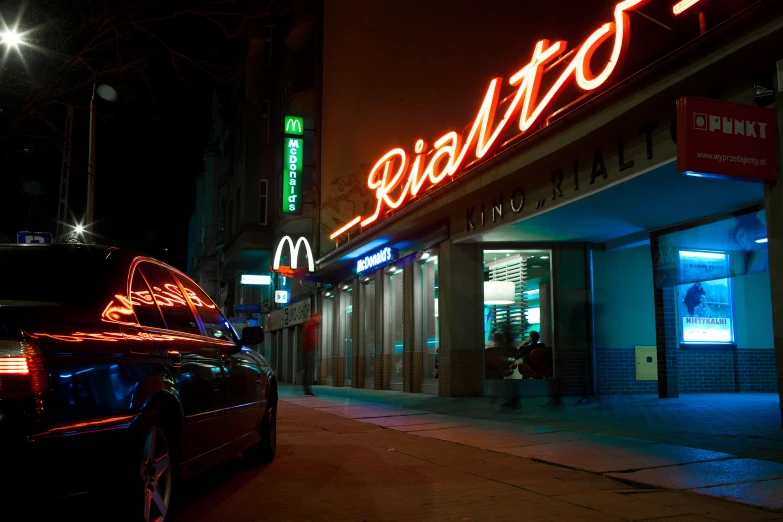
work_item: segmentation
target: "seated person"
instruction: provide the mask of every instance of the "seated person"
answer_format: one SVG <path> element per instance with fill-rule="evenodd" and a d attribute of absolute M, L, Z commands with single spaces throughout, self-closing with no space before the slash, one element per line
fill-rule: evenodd
<path fill-rule="evenodd" d="M 541 378 L 547 376 L 552 369 L 552 354 L 551 349 L 541 342 L 539 333 L 535 331 L 530 331 L 528 342 L 521 346 L 518 351 L 518 357 L 510 367 L 512 369 L 517 368 L 519 372 L 525 377 L 530 378 Z"/>

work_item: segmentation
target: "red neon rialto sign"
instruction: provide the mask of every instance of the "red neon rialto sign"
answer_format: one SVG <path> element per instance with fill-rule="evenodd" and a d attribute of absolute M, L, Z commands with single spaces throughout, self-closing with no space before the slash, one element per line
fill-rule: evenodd
<path fill-rule="evenodd" d="M 380 158 L 370 171 L 366 186 L 375 193 L 376 203 L 373 214 L 366 217 L 356 216 L 331 235 L 329 239 L 335 239 L 358 224 L 365 227 L 378 220 L 384 209 L 397 209 L 411 197 L 418 195 L 426 185 L 434 186 L 459 172 L 468 162 L 486 157 L 500 142 L 499 138 L 505 134 L 518 116 L 519 131 L 526 132 L 539 121 L 543 112 L 573 78 L 583 91 L 592 91 L 606 82 L 623 58 L 628 46 L 630 20 L 628 13 L 646 4 L 650 0 L 624 0 L 614 7 L 614 20 L 603 25 L 592 33 L 579 47 L 564 55 L 566 41 L 541 40 L 536 44 L 530 62 L 509 78 L 508 84 L 516 89 L 500 120 L 496 121 L 496 112 L 500 99 L 500 90 L 504 79 L 497 77 L 491 80 L 477 115 L 466 137 L 456 131 L 450 131 L 436 140 L 431 150 L 422 139 L 417 140 L 414 147 L 415 154 L 412 163 L 408 153 L 402 148 L 391 149 Z M 576 51 L 575 56 L 544 95 L 539 92 L 540 82 L 545 72 L 559 61 L 565 59 Z M 610 55 L 598 73 L 594 74 L 591 62 L 594 52 L 610 38 L 614 38 Z"/>

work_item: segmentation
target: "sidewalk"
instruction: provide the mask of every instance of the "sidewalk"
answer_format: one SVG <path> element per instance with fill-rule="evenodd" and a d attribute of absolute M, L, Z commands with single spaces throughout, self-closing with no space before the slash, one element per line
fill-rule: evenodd
<path fill-rule="evenodd" d="M 441 440 L 612 477 L 633 485 L 691 492 L 775 510 L 783 510 L 783 433 L 779 426 L 778 397 L 771 394 L 722 394 L 689 395 L 673 400 L 644 397 L 603 398 L 591 404 L 575 405 L 573 398 L 565 398 L 561 408 L 542 408 L 543 398 L 524 400 L 521 412 L 500 413 L 498 404 L 491 404 L 489 398 L 451 398 L 395 392 L 325 387 L 315 387 L 318 397 L 303 397 L 299 387 L 281 385 L 280 396 L 286 401 L 343 417 L 426 438 Z"/>
<path fill-rule="evenodd" d="M 641 520 L 667 522 L 747 522 L 783 520 L 782 514 L 693 493 L 647 488 L 641 489 L 597 474 L 536 462 L 510 454 L 410 434 L 327 412 L 364 408 L 368 414 L 389 413 L 388 421 L 427 414 L 400 415 L 396 408 L 326 397 L 304 398 L 287 389 L 279 406 L 277 455 L 273 462 L 261 467 L 249 465 L 239 456 L 184 485 L 179 503 L 180 509 L 171 522 L 254 522 L 319 521 L 352 522 L 432 521 L 617 522 Z"/>

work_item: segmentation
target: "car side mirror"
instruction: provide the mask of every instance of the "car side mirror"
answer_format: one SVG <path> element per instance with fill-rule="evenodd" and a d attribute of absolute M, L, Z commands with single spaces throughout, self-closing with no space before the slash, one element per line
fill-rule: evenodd
<path fill-rule="evenodd" d="M 241 340 L 241 344 L 246 345 L 251 345 L 263 343 L 264 339 L 264 332 L 263 327 L 257 326 L 249 326 L 242 329 Z"/>

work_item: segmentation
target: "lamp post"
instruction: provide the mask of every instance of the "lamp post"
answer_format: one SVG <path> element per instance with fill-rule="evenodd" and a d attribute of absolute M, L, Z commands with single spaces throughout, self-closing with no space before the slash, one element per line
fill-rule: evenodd
<path fill-rule="evenodd" d="M 93 77 L 93 82 L 89 113 L 90 122 L 89 127 L 89 139 L 86 211 L 85 226 L 79 225 L 81 232 L 87 232 L 86 228 L 94 225 L 95 171 L 96 115 L 97 117 L 96 96 L 111 102 L 116 101 L 118 96 L 117 91 L 111 86 L 104 84 L 97 84 L 94 72 L 87 62 L 81 61 L 90 71 Z M 67 219 L 67 190 L 69 174 L 70 152 L 70 143 L 66 143 L 64 151 L 64 164 L 61 175 L 61 181 L 60 200 L 58 206 L 58 221 Z M 0 45 L 7 47 L 7 52 L 12 49 L 18 52 L 21 45 L 29 45 L 24 38 L 25 33 L 19 33 L 15 27 L 9 28 L 3 23 L 4 28 L 0 32 Z M 70 105 L 68 115 L 66 119 L 66 141 L 70 140 L 69 126 L 72 112 Z M 62 53 L 55 53 L 65 58 L 73 59 L 73 57 Z M 58 222 L 58 227 L 62 226 Z"/>
<path fill-rule="evenodd" d="M 93 86 L 89 112 L 90 123 L 89 126 L 89 133 L 88 179 L 87 196 L 86 223 L 90 226 L 94 226 L 94 202 L 95 180 L 96 120 L 97 113 L 96 102 L 96 94 L 103 99 L 111 102 L 116 101 L 118 95 L 116 90 L 111 86 L 104 84 L 98 85 L 93 81 Z"/>

